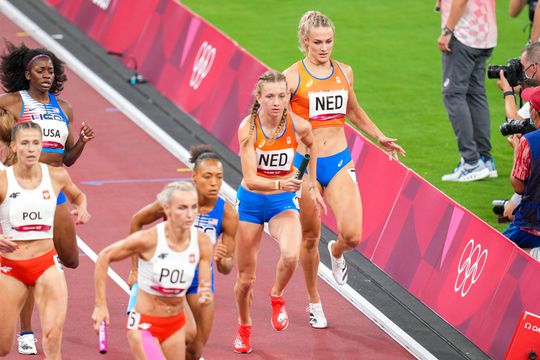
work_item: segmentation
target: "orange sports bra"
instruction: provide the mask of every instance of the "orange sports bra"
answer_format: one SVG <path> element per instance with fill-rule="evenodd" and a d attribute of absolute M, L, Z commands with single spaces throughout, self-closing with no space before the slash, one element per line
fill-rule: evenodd
<path fill-rule="evenodd" d="M 270 143 L 270 139 L 264 132 L 259 115 L 257 115 L 256 124 L 256 141 L 254 145 L 256 154 L 257 168 L 257 174 L 264 177 L 281 177 L 291 174 L 294 170 L 294 155 L 298 145 L 295 133 L 294 124 L 289 114 L 287 117 L 285 127 L 282 133 L 275 138 L 274 142 Z"/>
<path fill-rule="evenodd" d="M 332 72 L 327 78 L 318 78 L 311 74 L 305 65 L 303 60 L 297 62 L 299 74 L 299 83 L 297 88 L 291 98 L 291 107 L 293 112 L 305 119 L 310 121 L 312 128 L 316 128 L 334 126 L 344 126 L 346 115 L 349 88 L 349 84 L 348 80 L 337 62 L 330 60 L 332 68 Z"/>

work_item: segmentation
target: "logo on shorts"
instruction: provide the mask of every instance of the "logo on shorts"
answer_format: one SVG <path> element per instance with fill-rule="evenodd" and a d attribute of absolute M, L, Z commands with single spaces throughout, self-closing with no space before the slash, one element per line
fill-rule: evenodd
<path fill-rule="evenodd" d="M 206 41 L 201 44 L 194 61 L 193 69 L 189 85 L 191 87 L 195 90 L 197 90 L 203 80 L 208 74 L 213 64 L 215 58 L 216 52 L 216 48 L 211 45 Z"/>
<path fill-rule="evenodd" d="M 341 159 L 338 163 L 338 165 L 337 163 L 338 168 L 342 166 L 343 162 L 343 159 Z"/>
<path fill-rule="evenodd" d="M 193 253 L 189 255 L 189 261 L 191 264 L 195 263 L 195 253 L 194 255 Z"/>
<path fill-rule="evenodd" d="M 151 328 L 152 324 L 148 323 L 142 323 L 138 325 L 138 329 L 139 328 L 143 330 L 149 330 L 147 329 Z"/>
<path fill-rule="evenodd" d="M 471 288 L 473 284 L 477 282 L 486 264 L 488 256 L 488 249 L 483 250 L 480 244 L 475 245 L 474 239 L 471 239 L 467 244 L 464 249 L 459 262 L 457 270 L 457 276 L 454 289 L 456 293 L 460 292 L 462 297 L 465 297 Z"/>
<path fill-rule="evenodd" d="M 11 271 L 13 269 L 10 267 L 6 266 L 2 266 L 1 268 L 0 266 L 0 271 L 6 273 Z"/>
<path fill-rule="evenodd" d="M 50 194 L 48 190 L 43 190 L 43 199 L 48 200 L 50 199 Z"/>

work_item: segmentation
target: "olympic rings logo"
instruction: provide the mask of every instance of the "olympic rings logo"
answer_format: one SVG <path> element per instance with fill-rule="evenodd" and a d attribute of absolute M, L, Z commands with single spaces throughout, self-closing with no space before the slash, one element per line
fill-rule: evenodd
<path fill-rule="evenodd" d="M 482 250 L 481 244 L 474 245 L 474 239 L 471 239 L 467 244 L 461 256 L 457 270 L 458 274 L 456 280 L 454 289 L 456 293 L 460 291 L 462 297 L 465 297 L 471 288 L 473 284 L 477 282 L 486 264 L 488 256 L 488 250 L 486 249 Z"/>
<path fill-rule="evenodd" d="M 201 44 L 201 45 L 195 58 L 193 66 L 193 69 L 189 85 L 191 87 L 195 90 L 197 90 L 203 80 L 209 72 L 213 64 L 215 58 L 216 52 L 216 48 L 212 46 L 206 41 Z"/>

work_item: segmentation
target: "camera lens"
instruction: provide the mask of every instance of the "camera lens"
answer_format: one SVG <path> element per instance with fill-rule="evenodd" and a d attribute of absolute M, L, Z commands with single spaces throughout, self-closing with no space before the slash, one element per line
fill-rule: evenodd
<path fill-rule="evenodd" d="M 501 70 L 505 70 L 504 67 L 505 66 L 495 65 L 489 65 L 487 71 L 487 75 L 489 79 L 499 79 L 499 74 Z"/>
<path fill-rule="evenodd" d="M 492 201 L 493 208 L 493 212 L 497 215 L 502 216 L 504 212 L 506 204 L 507 204 L 508 200 L 501 199 L 497 199 Z"/>

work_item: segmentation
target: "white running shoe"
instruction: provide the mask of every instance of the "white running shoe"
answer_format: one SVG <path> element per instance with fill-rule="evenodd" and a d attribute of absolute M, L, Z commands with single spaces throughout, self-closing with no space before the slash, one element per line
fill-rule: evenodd
<path fill-rule="evenodd" d="M 339 258 L 335 258 L 332 254 L 331 250 L 333 245 L 337 241 L 333 240 L 328 243 L 328 250 L 331 258 L 332 272 L 334 278 L 336 282 L 340 285 L 346 284 L 348 276 L 347 267 L 346 261 L 343 255 Z"/>
<path fill-rule="evenodd" d="M 309 320 L 310 324 L 313 328 L 322 329 L 327 327 L 327 320 L 325 316 L 323 310 L 322 305 L 319 301 L 319 303 L 309 303 L 309 305 L 307 309 L 306 309 L 309 314 Z"/>
<path fill-rule="evenodd" d="M 482 160 L 479 160 L 474 164 L 463 163 L 456 168 L 457 172 L 443 176 L 443 181 L 469 182 L 484 179 L 490 176 L 490 170 L 487 168 Z"/>
<path fill-rule="evenodd" d="M 465 159 L 461 158 L 459 163 L 456 166 L 452 172 L 453 173 L 447 174 L 442 176 L 442 181 L 457 181 L 458 178 L 460 174 L 464 164 L 464 160 Z"/>
<path fill-rule="evenodd" d="M 486 161 L 484 156 L 482 156 L 482 161 L 483 161 L 485 166 L 488 168 L 489 172 L 489 177 L 492 178 L 496 178 L 498 177 L 498 173 L 495 167 L 494 163 L 494 159 L 492 158 Z"/>
<path fill-rule="evenodd" d="M 36 340 L 33 333 L 26 333 L 26 334 L 18 336 L 18 351 L 20 354 L 29 355 L 37 355 Z"/>

